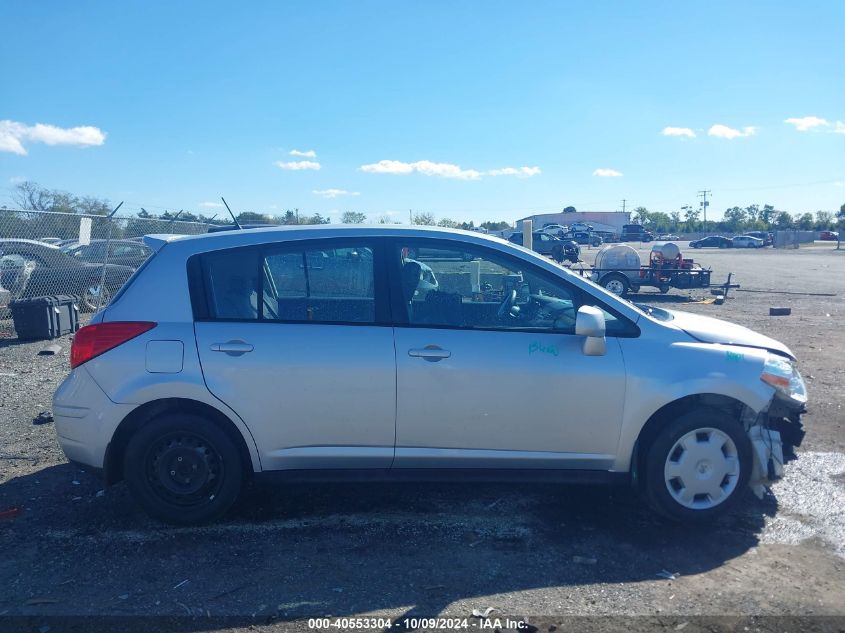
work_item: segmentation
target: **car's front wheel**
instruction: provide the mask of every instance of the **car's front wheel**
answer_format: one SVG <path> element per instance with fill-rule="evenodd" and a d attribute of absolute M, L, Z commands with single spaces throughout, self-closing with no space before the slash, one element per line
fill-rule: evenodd
<path fill-rule="evenodd" d="M 660 514 L 670 519 L 689 522 L 706 522 L 728 511 L 745 494 L 752 464 L 752 448 L 749 438 L 739 422 L 726 416 L 725 412 L 711 407 L 706 407 L 684 414 L 664 426 L 658 433 L 647 450 L 644 467 L 644 490 L 647 501 Z"/>
<path fill-rule="evenodd" d="M 203 523 L 219 518 L 229 510 L 238 498 L 244 481 L 243 462 L 237 447 L 227 433 L 211 421 L 195 414 L 167 414 L 146 423 L 132 436 L 125 451 L 124 476 L 130 489 L 140 505 L 153 517 L 174 524 L 190 524 Z"/>

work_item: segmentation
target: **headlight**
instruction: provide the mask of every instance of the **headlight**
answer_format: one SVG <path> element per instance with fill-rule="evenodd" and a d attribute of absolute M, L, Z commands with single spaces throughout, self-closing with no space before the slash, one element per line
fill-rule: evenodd
<path fill-rule="evenodd" d="M 805 403 L 807 399 L 806 387 L 795 363 L 785 358 L 775 355 L 769 354 L 765 362 L 761 380 L 772 386 L 780 393 L 798 402 Z"/>

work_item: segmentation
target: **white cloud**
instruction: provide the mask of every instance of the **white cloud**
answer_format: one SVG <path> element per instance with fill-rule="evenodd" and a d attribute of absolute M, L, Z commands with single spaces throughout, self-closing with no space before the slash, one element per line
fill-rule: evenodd
<path fill-rule="evenodd" d="M 433 176 L 452 179 L 471 180 L 478 180 L 485 176 L 514 176 L 522 178 L 532 177 L 541 174 L 541 169 L 537 166 L 507 167 L 490 170 L 486 172 L 474 169 L 463 169 L 459 165 L 448 163 L 438 163 L 427 160 L 422 160 L 410 163 L 396 160 L 382 160 L 376 163 L 363 165 L 359 168 L 362 172 L 382 174 L 404 175 L 418 173 L 428 176 Z"/>
<path fill-rule="evenodd" d="M 713 137 L 722 138 L 730 140 L 741 137 L 747 137 L 756 134 L 757 128 L 750 126 L 745 127 L 741 130 L 733 128 L 720 124 L 714 124 L 708 131 L 708 135 Z"/>
<path fill-rule="evenodd" d="M 837 121 L 835 125 L 835 127 L 833 131 L 835 133 L 845 134 L 845 122 L 841 121 Z"/>
<path fill-rule="evenodd" d="M 353 191 L 349 191 L 342 189 L 329 188 L 331 189 L 319 190 L 313 190 L 312 194 L 323 197 L 329 199 L 333 199 L 342 196 L 356 196 L 360 195 L 360 192 Z"/>
<path fill-rule="evenodd" d="M 696 136 L 695 132 L 691 128 L 681 127 L 673 127 L 669 126 L 664 128 L 660 133 L 665 136 L 678 137 L 695 138 Z"/>
<path fill-rule="evenodd" d="M 303 151 L 301 150 L 294 149 L 289 152 L 289 155 L 299 157 L 316 158 L 316 151 L 312 150 Z"/>
<path fill-rule="evenodd" d="M 510 167 L 506 167 L 487 171 L 485 175 L 494 176 L 514 176 L 522 178 L 532 177 L 541 174 L 541 169 L 537 166 L 531 167 L 523 166 L 518 168 Z"/>
<path fill-rule="evenodd" d="M 41 143 L 48 145 L 99 146 L 105 142 L 106 134 L 98 128 L 90 126 L 81 126 L 70 128 L 61 128 L 56 126 L 39 123 L 32 126 L 9 120 L 1 120 L 0 125 L 0 152 L 9 152 L 21 155 L 26 155 L 27 151 L 25 146 L 26 142 Z"/>
<path fill-rule="evenodd" d="M 290 170 L 294 171 L 307 170 L 317 170 L 321 169 L 320 163 L 313 161 L 298 161 L 286 162 L 278 161 L 273 164 L 283 170 Z"/>
<path fill-rule="evenodd" d="M 600 177 L 622 177 L 623 173 L 613 169 L 605 168 L 599 168 L 593 171 L 593 175 Z"/>
<path fill-rule="evenodd" d="M 797 131 L 803 132 L 812 130 L 819 127 L 828 127 L 831 125 L 827 120 L 814 116 L 804 116 L 806 117 L 795 118 L 797 117 L 788 118 L 783 122 L 793 125 Z"/>
<path fill-rule="evenodd" d="M 463 169 L 458 165 L 447 163 L 440 163 L 424 160 L 409 163 L 393 160 L 382 160 L 377 163 L 364 165 L 358 168 L 362 171 L 369 173 L 392 174 L 409 174 L 414 172 L 429 176 L 434 176 L 452 179 L 473 180 L 481 179 L 482 173 L 473 169 Z"/>
<path fill-rule="evenodd" d="M 224 205 L 221 203 L 207 201 L 199 204 L 198 206 L 205 208 L 222 208 Z"/>

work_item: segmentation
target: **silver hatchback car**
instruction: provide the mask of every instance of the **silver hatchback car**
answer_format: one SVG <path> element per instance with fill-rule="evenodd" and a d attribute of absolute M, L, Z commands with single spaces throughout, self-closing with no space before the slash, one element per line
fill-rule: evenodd
<path fill-rule="evenodd" d="M 147 236 L 154 253 L 105 308 L 73 338 L 70 374 L 54 395 L 55 428 L 68 459 L 101 470 L 108 483 L 125 479 L 141 506 L 161 520 L 182 524 L 213 520 L 227 512 L 248 480 L 266 473 L 318 477 L 423 477 L 622 481 L 632 484 L 658 512 L 673 519 L 701 521 L 726 511 L 749 487 L 760 495 L 801 440 L 806 391 L 792 353 L 783 344 L 745 328 L 714 319 L 631 304 L 529 250 L 479 233 L 430 228 L 325 226 L 243 230 L 199 236 Z"/>

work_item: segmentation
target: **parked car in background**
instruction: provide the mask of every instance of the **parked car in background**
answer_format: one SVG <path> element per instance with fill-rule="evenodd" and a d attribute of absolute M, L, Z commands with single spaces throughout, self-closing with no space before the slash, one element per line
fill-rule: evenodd
<path fill-rule="evenodd" d="M 72 244 L 60 248 L 65 254 L 82 261 L 94 263 L 109 263 L 130 266 L 137 269 L 144 262 L 151 252 L 150 248 L 142 243 L 130 240 L 113 240 L 95 239 L 86 245 Z"/>
<path fill-rule="evenodd" d="M 739 236 L 732 237 L 733 247 L 736 248 L 762 248 L 765 246 L 765 242 L 761 239 L 748 235 L 743 235 Z"/>
<path fill-rule="evenodd" d="M 599 236 L 602 240 L 603 243 L 612 243 L 620 241 L 617 235 L 610 231 L 606 231 L 594 230 L 592 233 Z"/>
<path fill-rule="evenodd" d="M 568 239 L 562 239 L 548 234 L 541 231 L 536 231 L 532 233 L 532 249 L 536 252 L 550 257 L 559 262 L 568 260 L 576 264 L 580 259 L 580 248 L 576 242 Z M 522 246 L 523 244 L 523 234 L 520 232 L 515 232 L 508 239 L 509 242 Z"/>
<path fill-rule="evenodd" d="M 552 223 L 553 224 L 547 224 L 542 227 L 541 231 L 558 237 L 561 237 L 569 231 L 568 227 L 564 225 Z"/>
<path fill-rule="evenodd" d="M 708 236 L 698 240 L 690 241 L 689 246 L 693 248 L 732 248 L 734 244 L 731 239 L 723 236 Z"/>
<path fill-rule="evenodd" d="M 156 252 L 118 297 L 73 337 L 70 374 L 55 392 L 52 410 L 58 441 L 69 459 L 105 476 L 108 484 L 124 478 L 135 499 L 151 516 L 180 525 L 218 519 L 234 505 L 248 481 L 263 474 L 347 478 L 354 472 L 390 478 L 426 473 L 467 478 L 526 478 L 614 482 L 637 488 L 655 511 L 674 520 L 704 523 L 740 505 L 749 488 L 759 495 L 783 473 L 783 456 L 801 443 L 806 391 L 794 354 L 780 342 L 738 325 L 690 313 L 633 305 L 538 255 L 491 237 L 431 227 L 347 227 L 327 226 L 230 232 L 216 235 L 157 237 L 147 241 Z M 420 263 L 404 256 L 412 250 L 449 252 L 430 266 L 440 282 L 436 290 L 418 294 Z M 455 274 L 455 261 L 477 260 L 479 275 Z M 512 397 L 549 392 L 555 397 Z M 479 397 L 495 389 L 502 397 Z"/>
<path fill-rule="evenodd" d="M 681 238 L 677 235 L 673 234 L 665 234 L 657 236 L 657 239 L 663 241 L 679 241 L 680 239 Z"/>
<path fill-rule="evenodd" d="M 577 231 L 569 234 L 569 237 L 577 243 L 581 245 L 600 246 L 603 242 L 602 237 L 595 232 Z"/>
<path fill-rule="evenodd" d="M 654 238 L 653 233 L 645 229 L 645 227 L 639 224 L 627 224 L 622 226 L 622 231 L 620 235 L 620 240 L 623 242 L 639 241 L 640 242 L 651 242 Z"/>
<path fill-rule="evenodd" d="M 825 230 L 827 231 L 821 231 L 819 239 L 826 241 L 839 241 L 839 233 L 835 231 Z"/>
<path fill-rule="evenodd" d="M 583 222 L 575 222 L 569 225 L 569 232 L 590 232 L 594 230 L 593 225 Z"/>
<path fill-rule="evenodd" d="M 745 234 L 746 235 L 757 238 L 763 240 L 765 246 L 772 246 L 774 241 L 774 237 L 773 233 L 766 231 L 750 231 Z"/>
<path fill-rule="evenodd" d="M 13 300 L 46 295 L 78 295 L 81 301 L 80 308 L 90 311 L 96 310 L 99 305 L 105 305 L 131 275 L 134 269 L 126 265 L 105 264 L 105 283 L 101 285 L 104 268 L 103 264 L 88 263 L 65 254 L 57 247 L 33 240 L 17 239 L 0 239 L 0 284 L 12 293 Z"/>

